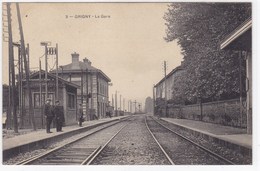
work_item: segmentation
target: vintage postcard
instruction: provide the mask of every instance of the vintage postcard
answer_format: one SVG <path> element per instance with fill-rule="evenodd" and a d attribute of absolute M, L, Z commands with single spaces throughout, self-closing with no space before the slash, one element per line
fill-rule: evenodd
<path fill-rule="evenodd" d="M 205 165 L 226 167 L 232 165 L 238 166 L 243 165 L 250 166 L 254 164 L 252 141 L 253 137 L 252 90 L 252 2 L 187 2 L 182 2 L 2 2 L 2 149 L 2 163 L 3 167 L 23 165 L 62 165 L 127 166 L 131 165 L 144 166 L 163 166 L 168 165 L 200 166 Z M 177 166 L 171 166 L 173 170 Z"/>

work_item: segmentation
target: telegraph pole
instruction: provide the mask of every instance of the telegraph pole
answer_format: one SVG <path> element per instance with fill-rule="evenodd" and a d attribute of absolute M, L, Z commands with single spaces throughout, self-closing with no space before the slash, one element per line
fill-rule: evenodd
<path fill-rule="evenodd" d="M 45 100 L 47 100 L 48 96 L 48 47 L 46 46 L 50 45 L 50 42 L 42 42 L 40 43 L 42 47 L 43 45 L 45 49 Z"/>
<path fill-rule="evenodd" d="M 112 107 L 114 107 L 114 102 L 113 93 L 112 96 Z"/>
<path fill-rule="evenodd" d="M 155 115 L 155 85 L 153 85 L 153 115 Z"/>
<path fill-rule="evenodd" d="M 58 45 L 56 42 L 56 47 L 55 51 L 56 57 L 56 100 L 58 100 L 59 85 L 58 84 Z"/>
<path fill-rule="evenodd" d="M 123 111 L 125 111 L 125 99 L 123 97 Z"/>
<path fill-rule="evenodd" d="M 42 108 L 42 79 L 41 75 L 42 77 L 41 66 L 41 61 L 39 58 L 39 76 L 40 90 L 40 105 L 41 119 L 41 124 L 43 129 L 44 127 L 44 121 L 42 120 L 44 120 Z"/>
<path fill-rule="evenodd" d="M 135 99 L 134 103 L 134 107 L 135 111 L 134 113 L 136 113 L 136 103 L 137 103 Z"/>
<path fill-rule="evenodd" d="M 117 111 L 118 113 L 117 108 L 117 90 L 115 93 L 115 107 L 116 117 L 117 115 Z"/>
<path fill-rule="evenodd" d="M 27 44 L 26 50 L 27 60 L 28 65 L 27 63 L 28 71 L 30 71 L 30 62 L 29 49 L 29 44 Z"/>
<path fill-rule="evenodd" d="M 48 81 L 47 78 L 48 80 L 47 74 L 48 76 L 48 59 L 47 52 L 48 48 L 47 50 L 47 44 L 45 44 L 45 100 L 47 100 L 48 96 Z"/>
<path fill-rule="evenodd" d="M 17 85 L 18 91 L 19 101 L 18 105 L 19 103 L 19 107 L 20 123 L 20 128 L 23 128 L 23 89 L 22 85 L 23 71 L 23 65 L 21 51 L 21 47 L 20 43 L 13 43 L 13 46 L 16 46 L 18 49 L 18 87 Z"/>
<path fill-rule="evenodd" d="M 120 95 L 120 112 L 121 110 L 121 93 Z"/>
<path fill-rule="evenodd" d="M 83 70 L 81 70 L 81 103 L 83 107 Z"/>
<path fill-rule="evenodd" d="M 132 113 L 132 100 L 130 100 L 130 113 Z"/>
<path fill-rule="evenodd" d="M 86 114 L 88 118 L 89 119 L 90 119 L 89 116 L 89 98 L 88 83 L 89 83 L 88 78 L 88 67 L 86 70 Z"/>
<path fill-rule="evenodd" d="M 11 92 L 8 93 L 11 93 L 12 91 L 11 98 L 11 106 L 13 114 L 13 118 L 14 130 L 15 133 L 18 133 L 18 125 L 17 121 L 16 106 L 16 96 L 15 81 L 15 76 L 14 59 L 13 44 L 12 33 L 11 16 L 11 12 L 10 3 L 7 3 L 7 10 L 8 24 L 9 42 L 9 65 L 11 73 Z"/>
<path fill-rule="evenodd" d="M 165 89 L 165 113 L 166 117 L 168 117 L 167 108 L 167 86 L 166 79 L 167 81 L 166 77 L 166 73 L 167 65 L 165 60 L 164 62 L 164 75 Z"/>
<path fill-rule="evenodd" d="M 129 113 L 130 111 L 130 104 L 129 106 L 130 100 L 128 100 L 128 109 L 127 107 L 128 111 Z"/>
<path fill-rule="evenodd" d="M 21 43 L 21 51 L 22 55 L 24 58 L 24 63 L 25 67 L 26 77 L 27 88 L 29 96 L 29 114 L 30 120 L 34 131 L 35 129 L 36 131 L 36 127 L 34 118 L 32 102 L 32 95 L 30 87 L 29 76 L 29 69 L 26 57 L 26 51 L 25 47 L 23 31 L 21 18 L 20 14 L 19 3 L 16 3 L 17 13 L 18 20 L 20 33 Z M 29 58 L 29 55 L 28 56 Z"/>

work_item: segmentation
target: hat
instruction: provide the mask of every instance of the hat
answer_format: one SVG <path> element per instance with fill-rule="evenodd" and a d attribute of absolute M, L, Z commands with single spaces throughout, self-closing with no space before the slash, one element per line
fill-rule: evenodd
<path fill-rule="evenodd" d="M 46 102 L 49 101 L 51 101 L 51 98 L 47 98 Z"/>
<path fill-rule="evenodd" d="M 55 103 L 59 103 L 59 100 L 56 100 Z"/>

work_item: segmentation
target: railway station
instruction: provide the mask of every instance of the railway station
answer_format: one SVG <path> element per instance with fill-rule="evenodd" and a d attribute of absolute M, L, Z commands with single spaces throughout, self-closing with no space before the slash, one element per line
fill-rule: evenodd
<path fill-rule="evenodd" d="M 193 165 L 228 166 L 254 166 L 257 148 L 253 141 L 256 137 L 253 129 L 254 115 L 252 66 L 253 62 L 252 41 L 252 3 L 207 3 L 203 2 L 131 3 L 34 3 L 4 2 L 3 7 L 4 28 L 3 53 L 2 131 L 2 163 L 3 167 L 26 165 L 93 165 L 141 165 Z M 48 27 L 54 33 L 48 34 L 42 27 L 43 21 L 53 21 Z M 42 15 L 46 10 L 50 13 L 35 20 L 36 11 Z M 56 9 L 60 9 L 57 17 Z M 173 166 L 169 169 L 177 169 Z"/>

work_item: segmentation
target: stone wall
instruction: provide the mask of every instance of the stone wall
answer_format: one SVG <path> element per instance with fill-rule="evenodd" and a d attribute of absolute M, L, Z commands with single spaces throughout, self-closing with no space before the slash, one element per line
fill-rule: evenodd
<path fill-rule="evenodd" d="M 168 105 L 168 109 L 167 111 L 169 115 L 169 117 L 182 119 L 201 120 L 207 122 L 224 125 L 238 127 L 240 127 L 241 123 L 240 107 L 240 103 L 239 99 L 234 99 L 232 100 L 220 101 L 207 103 L 197 104 L 182 106 L 174 106 Z M 246 113 L 246 102 L 244 98 L 243 100 L 242 111 L 242 127 L 246 127 L 247 120 Z M 155 114 L 165 117 L 165 111 L 162 106 L 162 108 L 158 108 L 157 113 Z"/>

